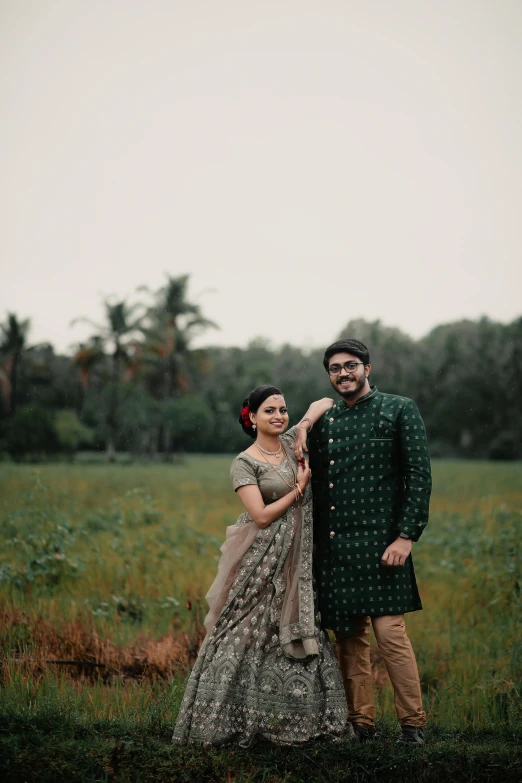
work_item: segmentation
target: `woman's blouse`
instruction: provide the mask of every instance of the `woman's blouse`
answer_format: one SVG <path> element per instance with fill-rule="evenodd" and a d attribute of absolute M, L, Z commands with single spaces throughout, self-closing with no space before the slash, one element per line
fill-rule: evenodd
<path fill-rule="evenodd" d="M 297 467 L 293 450 L 297 432 L 297 428 L 295 426 L 279 437 L 286 450 L 287 458 L 279 465 L 275 466 L 254 458 L 242 451 L 233 461 L 230 473 L 234 490 L 246 485 L 258 485 L 264 502 L 266 506 L 287 494 L 295 484 Z"/>

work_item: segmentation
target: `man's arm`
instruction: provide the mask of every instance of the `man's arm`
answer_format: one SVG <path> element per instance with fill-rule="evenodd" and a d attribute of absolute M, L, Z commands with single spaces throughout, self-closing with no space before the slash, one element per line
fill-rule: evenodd
<path fill-rule="evenodd" d="M 333 406 L 333 399 L 329 398 L 322 398 L 322 399 L 312 402 L 305 414 L 297 426 L 297 434 L 294 449 L 296 457 L 298 461 L 303 459 L 303 451 L 308 453 L 307 442 L 307 437 L 313 426 L 321 417 L 328 410 Z"/>
<path fill-rule="evenodd" d="M 399 536 L 385 551 L 381 559 L 384 566 L 403 566 L 412 549 L 412 542 L 417 542 L 428 522 L 430 497 L 432 484 L 431 477 L 431 468 L 425 429 L 422 418 L 414 401 L 410 400 L 403 409 L 399 422 L 400 430 L 400 453 L 401 471 L 404 484 L 404 494 L 398 522 Z"/>
<path fill-rule="evenodd" d="M 419 411 L 414 401 L 410 399 L 403 409 L 400 419 L 400 450 L 401 470 L 404 483 L 404 491 L 403 500 L 398 521 L 399 534 L 417 542 L 428 522 L 429 512 L 429 504 L 432 486 L 430 458 L 428 450 L 425 426 Z"/>

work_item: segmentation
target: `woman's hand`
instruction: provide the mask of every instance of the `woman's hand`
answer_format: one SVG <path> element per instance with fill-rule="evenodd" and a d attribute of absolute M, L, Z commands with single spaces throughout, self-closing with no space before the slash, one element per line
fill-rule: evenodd
<path fill-rule="evenodd" d="M 303 457 L 303 460 L 298 463 L 297 480 L 298 485 L 303 493 L 306 487 L 310 480 L 311 475 L 311 471 L 309 465 Z"/>
<path fill-rule="evenodd" d="M 308 453 L 307 442 L 307 438 L 309 426 L 308 422 L 304 422 L 303 424 L 298 425 L 296 438 L 294 446 L 294 451 L 296 458 L 298 462 L 302 461 L 304 457 L 303 452 Z"/>
<path fill-rule="evenodd" d="M 333 406 L 334 402 L 332 398 L 324 398 L 319 400 L 312 402 L 304 416 L 297 426 L 297 434 L 294 449 L 295 454 L 298 461 L 303 459 L 303 452 L 308 453 L 307 442 L 307 436 L 316 422 Z"/>

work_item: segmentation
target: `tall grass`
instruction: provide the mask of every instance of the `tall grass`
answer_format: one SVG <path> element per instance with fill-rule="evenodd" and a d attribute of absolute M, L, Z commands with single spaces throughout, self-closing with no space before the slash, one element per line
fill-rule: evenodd
<path fill-rule="evenodd" d="M 3 466 L 0 478 L 0 587 L 2 671 L 1 712 L 22 721 L 49 721 L 59 715 L 69 732 L 90 731 L 99 721 L 104 733 L 154 735 L 166 742 L 175 719 L 184 679 L 202 641 L 203 596 L 213 579 L 226 526 L 234 522 L 242 507 L 229 486 L 230 457 L 190 457 L 182 464 L 171 466 L 15 466 Z M 407 626 L 415 649 L 430 726 L 434 732 L 489 732 L 506 739 L 519 737 L 522 725 L 522 544 L 522 472 L 521 465 L 439 461 L 434 464 L 434 491 L 430 524 L 413 554 L 425 611 L 407 616 Z M 374 666 L 379 722 L 386 732 L 394 725 L 392 690 L 375 649 Z M 51 660 L 77 661 L 54 665 Z"/>

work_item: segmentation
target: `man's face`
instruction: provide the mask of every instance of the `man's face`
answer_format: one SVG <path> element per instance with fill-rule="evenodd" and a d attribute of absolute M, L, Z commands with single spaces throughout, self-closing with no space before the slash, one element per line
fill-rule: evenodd
<path fill-rule="evenodd" d="M 337 393 L 347 400 L 359 395 L 366 385 L 370 369 L 370 365 L 364 365 L 357 356 L 343 352 L 333 355 L 329 360 L 329 375 L 331 384 Z M 357 363 L 353 368 L 345 369 L 344 364 L 351 363 Z M 331 374 L 331 370 L 337 370 L 336 374 Z"/>

